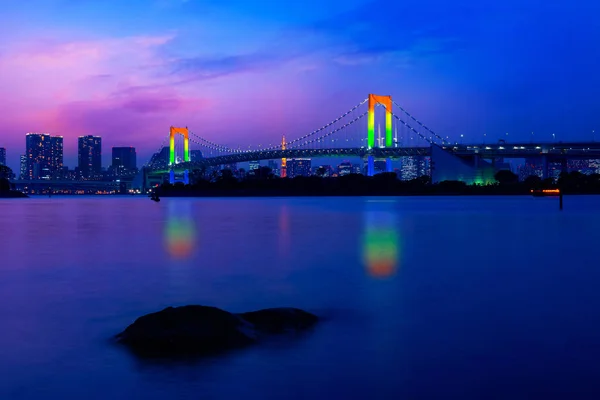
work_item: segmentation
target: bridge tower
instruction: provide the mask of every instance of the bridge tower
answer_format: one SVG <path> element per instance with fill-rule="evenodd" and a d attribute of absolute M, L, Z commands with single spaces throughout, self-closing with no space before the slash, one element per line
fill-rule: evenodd
<path fill-rule="evenodd" d="M 182 135 L 184 140 L 183 162 L 190 162 L 189 143 L 189 132 L 188 128 L 176 127 L 170 126 L 170 156 L 169 163 L 170 169 L 169 180 L 171 184 L 176 182 L 175 176 L 175 172 L 173 168 L 177 163 L 175 144 L 175 135 Z M 189 182 L 189 171 L 185 169 L 183 183 L 188 184 Z"/>
<path fill-rule="evenodd" d="M 282 158 L 281 161 L 281 168 L 280 177 L 285 178 L 287 175 L 287 160 L 286 158 Z M 281 148 L 282 150 L 286 150 L 286 144 L 285 135 L 283 135 L 282 139 Z"/>
<path fill-rule="evenodd" d="M 184 162 L 190 161 L 189 152 L 189 131 L 187 127 L 183 128 L 170 126 L 170 165 L 176 164 L 175 143 L 175 136 L 179 134 L 183 136 L 184 140 L 184 151 L 183 158 Z"/>
<path fill-rule="evenodd" d="M 385 147 L 393 147 L 392 124 L 392 96 L 384 96 L 372 94 L 369 94 L 368 105 L 368 128 L 367 147 L 369 150 L 375 147 L 375 107 L 379 104 L 384 106 L 386 110 L 385 143 Z M 374 160 L 373 156 L 368 156 L 368 176 L 374 176 Z M 392 166 L 391 161 L 388 157 L 386 160 L 386 172 L 392 172 Z"/>

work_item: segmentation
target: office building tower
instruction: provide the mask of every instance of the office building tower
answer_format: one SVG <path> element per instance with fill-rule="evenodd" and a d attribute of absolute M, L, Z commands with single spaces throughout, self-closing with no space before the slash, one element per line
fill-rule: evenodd
<path fill-rule="evenodd" d="M 64 153 L 63 146 L 63 136 L 50 136 L 50 152 L 51 150 L 50 159 L 50 166 L 51 174 L 53 178 L 58 178 L 62 174 Z"/>
<path fill-rule="evenodd" d="M 0 148 L 0 165 L 4 165 L 5 166 L 7 165 L 6 160 L 6 149 L 4 148 Z"/>
<path fill-rule="evenodd" d="M 311 170 L 311 159 L 288 159 L 287 162 L 286 169 L 287 177 L 292 178 L 299 176 L 310 176 Z"/>
<path fill-rule="evenodd" d="M 20 155 L 20 162 L 19 179 L 21 180 L 28 179 L 27 168 L 27 155 Z"/>
<path fill-rule="evenodd" d="M 135 172 L 137 169 L 137 158 L 136 149 L 133 147 L 112 147 L 112 161 L 111 168 L 115 174 L 121 174 L 131 172 Z"/>
<path fill-rule="evenodd" d="M 78 137 L 78 164 L 79 172 L 82 178 L 87 179 L 93 178 L 98 176 L 102 173 L 101 152 L 101 137 L 97 136 L 88 135 Z"/>
<path fill-rule="evenodd" d="M 52 175 L 52 148 L 51 137 L 49 134 L 27 133 L 26 136 L 26 145 L 27 167 L 26 179 L 34 180 L 41 179 L 50 179 Z"/>

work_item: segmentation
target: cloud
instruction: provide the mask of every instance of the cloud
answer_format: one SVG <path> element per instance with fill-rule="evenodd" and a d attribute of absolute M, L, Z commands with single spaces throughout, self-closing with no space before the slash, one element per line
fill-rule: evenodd
<path fill-rule="evenodd" d="M 206 57 L 202 56 L 175 60 L 172 67 L 172 73 L 182 78 L 183 82 L 210 80 L 232 75 L 253 72 L 264 72 L 278 67 L 297 58 L 299 56 L 292 52 L 284 53 L 276 55 L 271 53 L 263 52 L 259 52 L 241 55 L 231 55 L 219 57 Z"/>

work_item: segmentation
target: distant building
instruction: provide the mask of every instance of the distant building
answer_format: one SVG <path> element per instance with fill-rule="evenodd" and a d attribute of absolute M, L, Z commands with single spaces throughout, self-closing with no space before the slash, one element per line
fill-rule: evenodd
<path fill-rule="evenodd" d="M 27 171 L 24 179 L 36 180 L 39 179 L 52 179 L 56 172 L 62 167 L 63 159 L 63 138 L 59 136 L 53 137 L 48 134 L 32 133 L 26 134 L 26 143 Z"/>
<path fill-rule="evenodd" d="M 600 174 L 600 159 L 592 159 L 594 160 L 589 160 L 590 165 L 589 163 L 591 170 L 592 168 L 593 173 Z"/>
<path fill-rule="evenodd" d="M 348 161 L 345 161 L 338 165 L 338 175 L 341 176 L 348 175 L 352 173 L 353 172 L 353 168 L 352 164 Z"/>
<path fill-rule="evenodd" d="M 311 165 L 312 159 L 288 159 L 286 168 L 287 177 L 292 178 L 299 176 L 310 176 L 311 172 Z"/>
<path fill-rule="evenodd" d="M 337 174 L 335 172 L 331 165 L 322 165 L 320 166 L 316 166 L 312 168 L 312 175 L 320 176 L 325 177 L 331 177 Z"/>
<path fill-rule="evenodd" d="M 111 167 L 114 174 L 119 175 L 127 173 L 135 172 L 137 169 L 137 158 L 136 149 L 133 147 L 112 147 L 112 162 Z"/>
<path fill-rule="evenodd" d="M 54 136 L 50 138 L 51 157 L 50 164 L 52 177 L 56 179 L 61 177 L 62 172 L 64 155 L 63 140 L 63 136 Z"/>
<path fill-rule="evenodd" d="M 87 179 L 98 177 L 102 172 L 102 163 L 101 159 L 102 153 L 101 149 L 102 145 L 101 137 L 97 136 L 88 135 L 78 137 L 78 166 L 79 172 L 82 178 Z"/>
<path fill-rule="evenodd" d="M 190 150 L 190 161 L 194 162 L 195 161 L 199 161 L 204 158 L 201 150 Z"/>
<path fill-rule="evenodd" d="M 400 177 L 403 180 L 410 180 L 418 178 L 422 176 L 430 176 L 429 159 L 428 157 L 420 156 L 407 156 L 401 158 Z"/>
<path fill-rule="evenodd" d="M 362 169 L 360 164 L 353 164 L 352 167 L 352 173 L 356 174 L 360 174 L 362 173 Z"/>
<path fill-rule="evenodd" d="M 258 161 L 250 161 L 249 164 L 249 171 L 252 171 L 260 168 L 260 162 Z"/>
<path fill-rule="evenodd" d="M 169 147 L 164 147 L 158 152 L 153 154 L 150 161 L 148 165 L 151 169 L 166 169 L 168 165 L 169 161 L 169 154 L 170 150 Z"/>
<path fill-rule="evenodd" d="M 2 165 L 6 166 L 7 165 L 6 158 L 6 149 L 4 148 L 0 148 L 0 165 Z"/>
<path fill-rule="evenodd" d="M 27 155 L 20 155 L 20 162 L 19 179 L 22 180 L 28 179 L 27 159 Z"/>
<path fill-rule="evenodd" d="M 388 171 L 387 170 L 387 164 L 386 160 L 374 160 L 374 168 L 375 174 L 376 174 Z"/>
<path fill-rule="evenodd" d="M 589 175 L 597 172 L 597 164 L 595 163 L 599 160 L 568 160 L 567 165 L 568 171 L 577 171 L 583 174 Z"/>
<path fill-rule="evenodd" d="M 280 170 L 278 164 L 275 160 L 269 160 L 267 165 L 271 170 L 274 176 L 280 176 Z"/>

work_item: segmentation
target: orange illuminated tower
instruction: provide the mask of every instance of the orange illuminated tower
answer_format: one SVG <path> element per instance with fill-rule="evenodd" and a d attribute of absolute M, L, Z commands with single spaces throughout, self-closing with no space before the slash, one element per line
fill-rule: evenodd
<path fill-rule="evenodd" d="M 170 165 L 176 164 L 175 145 L 175 136 L 179 134 L 183 136 L 184 140 L 184 148 L 183 161 L 186 162 L 190 161 L 189 158 L 189 133 L 188 128 L 175 127 L 171 126 L 170 129 Z"/>
<path fill-rule="evenodd" d="M 286 158 L 282 158 L 281 161 L 281 171 L 280 175 L 283 179 L 284 178 L 287 176 L 286 169 L 287 168 L 286 163 Z M 281 148 L 282 150 L 286 150 L 286 144 L 285 135 L 283 135 L 282 139 Z"/>

